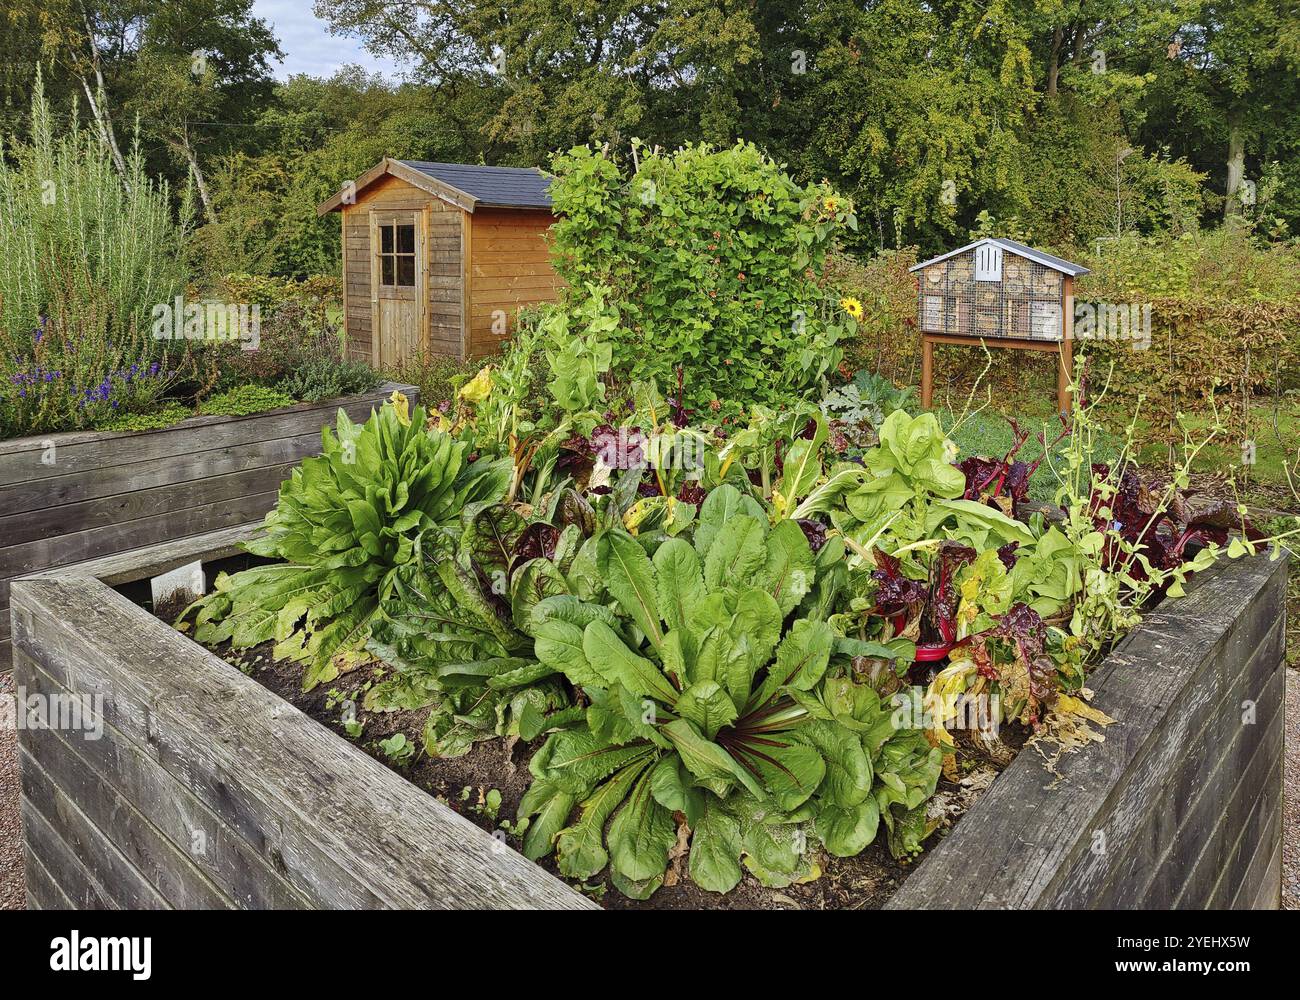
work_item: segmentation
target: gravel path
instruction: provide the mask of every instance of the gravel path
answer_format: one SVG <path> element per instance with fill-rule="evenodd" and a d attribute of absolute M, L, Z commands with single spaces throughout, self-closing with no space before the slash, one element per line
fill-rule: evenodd
<path fill-rule="evenodd" d="M 1283 871 L 1282 904 L 1285 909 L 1300 910 L 1300 671 L 1289 668 L 1286 672 L 1285 737 L 1285 757 L 1283 831 Z"/>
<path fill-rule="evenodd" d="M 24 866 L 21 854 L 18 810 L 19 784 L 16 744 L 16 732 L 12 727 L 0 726 L 0 910 L 25 908 Z M 0 679 L 0 698 L 12 698 L 12 675 L 2 675 Z"/>

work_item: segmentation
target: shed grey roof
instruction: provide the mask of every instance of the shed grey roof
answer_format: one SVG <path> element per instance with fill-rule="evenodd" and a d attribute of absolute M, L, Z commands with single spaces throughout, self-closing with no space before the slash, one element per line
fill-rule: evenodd
<path fill-rule="evenodd" d="M 1090 273 L 1090 269 L 1064 259 L 1030 247 L 1016 241 L 1004 238 L 984 238 L 911 267 L 909 271 L 915 271 L 973 249 L 981 245 L 992 244 L 1014 254 L 1036 262 L 1067 275 L 1078 276 Z"/>
<path fill-rule="evenodd" d="M 407 166 L 436 179 L 473 197 L 477 206 L 490 207 L 549 209 L 553 206 L 548 192 L 551 178 L 535 168 L 498 167 L 425 161 L 398 161 Z"/>

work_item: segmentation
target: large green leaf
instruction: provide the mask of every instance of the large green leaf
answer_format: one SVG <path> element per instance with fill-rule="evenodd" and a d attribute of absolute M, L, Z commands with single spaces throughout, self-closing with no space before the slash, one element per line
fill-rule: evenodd
<path fill-rule="evenodd" d="M 517 814 L 518 819 L 532 818 L 524 836 L 523 853 L 533 862 L 551 853 L 557 835 L 567 822 L 577 798 L 573 793 L 564 791 L 554 784 L 544 780 L 535 780 L 521 799 Z"/>
<path fill-rule="evenodd" d="M 583 649 L 587 662 L 611 685 L 620 684 L 631 693 L 641 697 L 651 697 L 671 705 L 677 700 L 677 691 L 653 662 L 632 652 L 618 635 L 605 622 L 593 621 L 584 630 Z"/>
<path fill-rule="evenodd" d="M 734 517 L 742 512 L 742 496 L 739 490 L 729 485 L 722 485 L 711 491 L 701 506 L 697 525 L 694 534 L 695 545 L 701 558 L 706 558 L 713 543 L 722 527 Z"/>
<path fill-rule="evenodd" d="M 852 731 L 834 722 L 813 721 L 800 727 L 794 735 L 798 739 L 816 748 L 824 760 L 826 767 L 825 778 L 819 790 L 820 796 L 834 805 L 845 808 L 851 808 L 867 800 L 871 795 L 873 775 L 870 760 L 863 748 L 861 739 Z"/>
<path fill-rule="evenodd" d="M 656 765 L 651 775 L 651 788 L 656 800 L 671 812 L 682 812 L 690 825 L 695 825 L 703 814 L 707 800 L 705 791 L 691 784 L 689 776 L 675 755 L 665 755 Z"/>
<path fill-rule="evenodd" d="M 658 609 L 669 631 L 684 629 L 689 619 L 690 612 L 706 595 L 700 560 L 694 548 L 681 538 L 674 538 L 662 543 L 653 557 L 657 588 L 656 592 Z"/>
<path fill-rule="evenodd" d="M 560 832 L 556 842 L 557 863 L 562 874 L 574 878 L 590 878 L 605 868 L 610 859 L 603 845 L 606 824 L 616 808 L 626 799 L 638 779 L 651 761 L 648 751 L 645 756 L 624 767 L 603 783 L 582 803 L 580 820 L 572 826 Z"/>
<path fill-rule="evenodd" d="M 814 828 L 816 833 L 831 854 L 840 857 L 854 857 L 867 847 L 875 838 L 880 818 L 880 811 L 875 798 L 869 797 L 856 805 L 847 807 L 824 805 L 815 817 Z"/>
<path fill-rule="evenodd" d="M 764 588 L 773 596 L 783 617 L 791 612 L 812 588 L 815 576 L 813 553 L 804 532 L 795 521 L 786 520 L 777 524 L 768 535 L 766 560 L 761 576 Z"/>
<path fill-rule="evenodd" d="M 833 630 L 827 623 L 802 619 L 796 621 L 777 649 L 776 660 L 751 704 L 755 707 L 765 705 L 786 686 L 808 692 L 820 681 L 828 665 L 835 638 Z"/>
<path fill-rule="evenodd" d="M 720 728 L 734 722 L 738 714 L 737 706 L 716 681 L 702 681 L 686 688 L 676 702 L 675 712 L 682 718 L 694 723 L 707 739 L 712 740 Z"/>
<path fill-rule="evenodd" d="M 740 882 L 742 875 L 739 859 L 743 847 L 739 822 L 718 805 L 711 802 L 703 818 L 693 831 L 689 861 L 689 872 L 693 881 L 705 891 L 724 893 L 731 891 Z"/>
<path fill-rule="evenodd" d="M 663 634 L 659 613 L 654 566 L 645 550 L 632 536 L 621 530 L 615 530 L 602 535 L 601 559 L 609 590 L 624 611 L 656 648 L 661 644 Z"/>
<path fill-rule="evenodd" d="M 645 746 L 614 746 L 602 742 L 584 730 L 554 732 L 530 760 L 530 770 L 535 778 L 550 782 L 562 790 L 584 797 L 602 779 L 645 753 Z"/>
<path fill-rule="evenodd" d="M 796 742 L 787 736 L 773 738 L 742 753 L 746 760 L 760 772 L 762 782 L 778 809 L 788 812 L 805 803 L 816 791 L 826 774 L 826 765 L 817 749 L 807 744 Z"/>
<path fill-rule="evenodd" d="M 517 569 L 511 585 L 511 614 L 515 626 L 523 632 L 528 626 L 533 608 L 544 599 L 569 594 L 569 586 L 564 576 L 551 560 L 536 557 Z"/>
<path fill-rule="evenodd" d="M 656 878 L 664 873 L 668 864 L 668 854 L 676 841 L 676 831 L 671 814 L 653 798 L 649 774 L 644 774 L 638 779 L 627 801 L 610 822 L 607 840 L 611 861 L 611 868 L 624 878 L 633 881 L 643 881 Z"/>
<path fill-rule="evenodd" d="M 662 727 L 661 731 L 671 740 L 687 770 L 698 779 L 707 782 L 714 788 L 742 785 L 757 797 L 762 798 L 766 794 L 754 777 L 733 759 L 724 748 L 702 736 L 691 722 L 679 718 Z"/>
<path fill-rule="evenodd" d="M 705 558 L 704 571 L 706 587 L 712 591 L 740 584 L 750 579 L 762 565 L 766 557 L 764 541 L 765 525 L 757 518 L 741 513 L 729 519 L 719 531 Z"/>

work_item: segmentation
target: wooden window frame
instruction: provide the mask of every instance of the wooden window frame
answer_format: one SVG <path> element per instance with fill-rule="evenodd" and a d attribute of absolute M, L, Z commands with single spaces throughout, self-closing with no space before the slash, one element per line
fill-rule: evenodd
<path fill-rule="evenodd" d="M 416 221 L 404 222 L 391 219 L 377 222 L 376 231 L 377 243 L 375 249 L 377 264 L 376 270 L 380 287 L 394 289 L 417 289 L 419 284 L 418 247 L 418 227 Z M 401 250 L 401 230 L 410 230 L 410 250 Z M 403 280 L 401 262 L 409 260 L 409 282 Z M 385 265 L 390 268 L 391 281 L 385 279 Z M 385 236 L 389 239 L 389 249 L 385 249 Z"/>

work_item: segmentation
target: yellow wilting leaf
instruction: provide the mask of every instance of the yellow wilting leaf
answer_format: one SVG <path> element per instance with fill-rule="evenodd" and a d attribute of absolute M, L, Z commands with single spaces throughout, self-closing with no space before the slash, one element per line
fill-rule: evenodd
<path fill-rule="evenodd" d="M 1058 695 L 1055 711 L 1059 714 L 1069 714 L 1076 715 L 1102 726 L 1112 725 L 1116 720 L 1088 704 L 1082 700 L 1065 694 Z"/>
<path fill-rule="evenodd" d="M 475 377 L 459 389 L 458 397 L 472 404 L 477 404 L 487 399 L 491 392 L 492 387 L 491 376 L 491 365 L 486 365 L 475 376 Z"/>
<path fill-rule="evenodd" d="M 374 660 L 373 656 L 364 650 L 346 650 L 335 654 L 332 658 L 332 665 L 339 675 L 348 673 Z"/>
<path fill-rule="evenodd" d="M 399 421 L 404 426 L 409 426 L 410 422 L 409 411 L 409 403 L 408 399 L 402 392 L 395 390 L 391 395 L 388 402 L 392 405 Z"/>
<path fill-rule="evenodd" d="M 665 498 L 661 496 L 643 498 L 633 505 L 624 516 L 624 526 L 629 533 L 635 536 L 643 523 L 655 512 L 665 509 Z"/>

